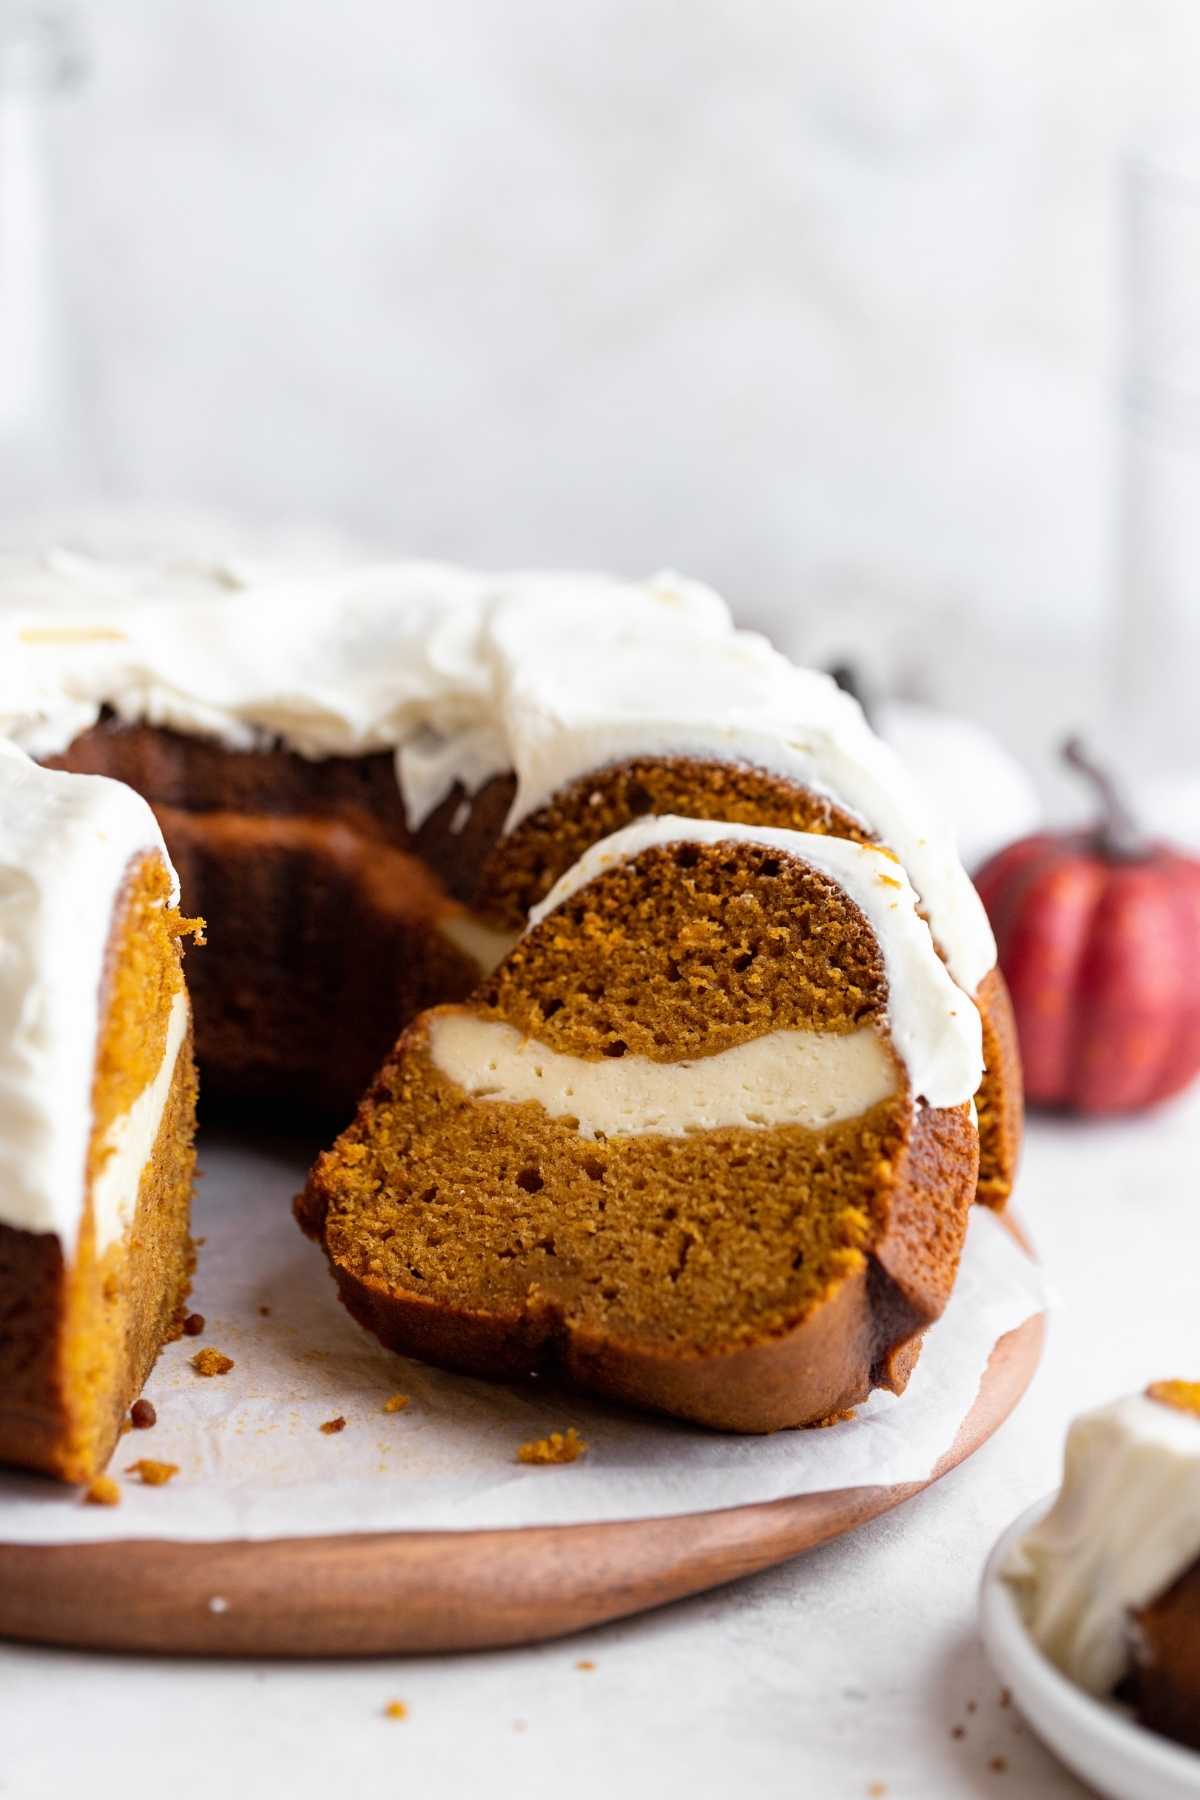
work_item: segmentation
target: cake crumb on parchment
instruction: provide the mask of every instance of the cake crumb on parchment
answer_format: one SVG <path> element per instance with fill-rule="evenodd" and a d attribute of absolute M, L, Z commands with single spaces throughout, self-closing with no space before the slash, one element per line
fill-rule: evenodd
<path fill-rule="evenodd" d="M 394 1414 L 406 1409 L 410 1403 L 410 1397 L 404 1394 L 396 1393 L 385 1401 L 382 1408 L 384 1414 Z"/>
<path fill-rule="evenodd" d="M 324 1435 L 334 1435 L 343 1431 L 348 1423 L 344 1416 L 338 1415 L 320 1424 L 319 1429 Z"/>
<path fill-rule="evenodd" d="M 555 1431 L 542 1438 L 527 1441 L 520 1446 L 517 1453 L 517 1459 L 520 1463 L 530 1465 L 548 1465 L 572 1463 L 588 1453 L 588 1445 L 572 1425 L 565 1432 Z"/>
<path fill-rule="evenodd" d="M 203 1377 L 211 1377 L 226 1374 L 235 1367 L 234 1360 L 213 1347 L 207 1347 L 197 1352 L 190 1360 L 197 1374 Z"/>
<path fill-rule="evenodd" d="M 206 1323 L 205 1316 L 197 1312 L 191 1312 L 182 1319 L 181 1331 L 188 1336 L 198 1336 L 203 1334 Z"/>
<path fill-rule="evenodd" d="M 595 1662 L 590 1659 L 578 1659 L 575 1664 L 575 1668 L 580 1671 L 590 1672 L 595 1670 L 596 1666 Z"/>
<path fill-rule="evenodd" d="M 130 1411 L 130 1423 L 133 1428 L 142 1430 L 151 1428 L 157 1424 L 156 1410 L 151 1402 L 143 1398 L 135 1402 Z"/>
<path fill-rule="evenodd" d="M 172 1463 L 150 1459 L 140 1459 L 127 1467 L 125 1472 L 138 1477 L 144 1485 L 155 1487 L 165 1485 L 179 1472 L 179 1466 Z"/>
<path fill-rule="evenodd" d="M 385 1716 L 392 1720 L 404 1720 L 408 1718 L 409 1710 L 406 1702 L 395 1699 L 387 1703 L 384 1709 Z"/>
<path fill-rule="evenodd" d="M 114 1506 L 120 1503 L 121 1493 L 119 1485 L 115 1479 L 106 1475 L 99 1475 L 92 1480 L 87 1489 L 84 1496 L 85 1503 L 97 1505 Z"/>

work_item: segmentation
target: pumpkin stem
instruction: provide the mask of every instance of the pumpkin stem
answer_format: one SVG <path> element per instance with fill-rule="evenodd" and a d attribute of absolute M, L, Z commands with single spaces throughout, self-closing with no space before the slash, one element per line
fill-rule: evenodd
<path fill-rule="evenodd" d="M 1110 772 L 1094 760 L 1080 739 L 1072 736 L 1062 748 L 1064 762 L 1090 782 L 1101 806 L 1095 830 L 1095 845 L 1102 855 L 1116 861 L 1140 860 L 1150 854 L 1152 846 Z"/>
<path fill-rule="evenodd" d="M 855 663 L 845 662 L 831 665 L 827 671 L 838 687 L 859 703 L 867 723 L 872 729 L 877 729 L 873 715 L 874 704 L 873 699 L 869 697 L 859 668 Z"/>

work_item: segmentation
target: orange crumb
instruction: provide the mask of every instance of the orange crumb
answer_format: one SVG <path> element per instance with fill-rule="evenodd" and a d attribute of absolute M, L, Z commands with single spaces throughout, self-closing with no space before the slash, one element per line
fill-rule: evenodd
<path fill-rule="evenodd" d="M 587 1453 L 588 1446 L 572 1425 L 564 1432 L 553 1432 L 543 1438 L 525 1442 L 518 1449 L 517 1458 L 522 1464 L 539 1465 L 564 1464 L 572 1463 Z"/>
<path fill-rule="evenodd" d="M 881 1797 L 887 1794 L 887 1783 L 880 1781 L 873 1781 L 869 1785 L 866 1791 L 871 1800 L 880 1800 Z"/>
<path fill-rule="evenodd" d="M 394 1414 L 404 1410 L 409 1406 L 410 1402 L 409 1396 L 397 1393 L 393 1395 L 385 1401 L 382 1410 L 386 1414 Z"/>
<path fill-rule="evenodd" d="M 347 1422 L 344 1416 L 339 1415 L 322 1423 L 319 1428 L 322 1433 L 328 1435 L 336 1435 L 345 1429 Z"/>
<path fill-rule="evenodd" d="M 989 1769 L 996 1773 L 1001 1774 L 1007 1771 L 1008 1765 L 1006 1758 L 1002 1756 L 996 1756 L 989 1760 Z"/>
<path fill-rule="evenodd" d="M 228 1373 L 235 1365 L 232 1359 L 214 1348 L 206 1347 L 195 1354 L 190 1360 L 192 1366 L 200 1376 L 211 1377 Z"/>
<path fill-rule="evenodd" d="M 1156 1381 L 1150 1384 L 1145 1391 L 1148 1398 L 1180 1411 L 1191 1413 L 1200 1418 L 1200 1381 L 1189 1381 L 1174 1379 Z"/>
<path fill-rule="evenodd" d="M 106 1475 L 101 1475 L 94 1478 L 87 1489 L 84 1498 L 86 1503 L 97 1505 L 114 1506 L 120 1503 L 121 1494 L 119 1486 L 115 1479 Z"/>
<path fill-rule="evenodd" d="M 1012 1697 L 1011 1692 L 1006 1686 L 1000 1690 L 999 1703 L 1001 1708 L 1007 1709 L 1011 1704 Z"/>
<path fill-rule="evenodd" d="M 126 1468 L 126 1473 L 138 1476 L 145 1486 L 163 1486 L 179 1473 L 179 1466 L 171 1463 L 149 1459 L 141 1459 Z"/>
<path fill-rule="evenodd" d="M 966 1712 L 969 1714 L 974 1714 L 977 1709 L 977 1702 L 973 1699 L 967 1701 L 966 1706 Z"/>
<path fill-rule="evenodd" d="M 384 1711 L 386 1717 L 393 1720 L 403 1720 L 407 1718 L 409 1709 L 406 1703 L 400 1700 L 392 1700 L 385 1706 Z"/>
<path fill-rule="evenodd" d="M 265 1318 L 271 1316 L 271 1306 L 264 1304 L 258 1307 L 259 1315 Z"/>
<path fill-rule="evenodd" d="M 576 1669 L 582 1671 L 594 1671 L 596 1666 L 594 1661 L 587 1659 L 578 1659 L 575 1664 Z"/>

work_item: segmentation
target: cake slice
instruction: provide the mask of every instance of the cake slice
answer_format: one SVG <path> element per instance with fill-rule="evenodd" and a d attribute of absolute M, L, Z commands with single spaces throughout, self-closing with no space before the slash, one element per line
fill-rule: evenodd
<path fill-rule="evenodd" d="M 0 1461 L 83 1483 L 104 1468 L 122 1420 L 181 1313 L 193 1262 L 189 1225 L 196 1089 L 180 939 L 200 924 L 180 918 L 176 882 L 150 809 L 133 791 L 108 779 L 46 772 L 0 741 Z"/>
<path fill-rule="evenodd" d="M 1072 1423 L 1067 1438 L 1061 1490 L 1054 1504 L 1015 1546 L 1005 1573 L 1017 1591 L 1028 1628 L 1036 1644 L 1067 1678 L 1095 1697 L 1115 1696 L 1132 1704 L 1142 1725 L 1200 1751 L 1200 1382 L 1168 1379 L 1078 1416 Z"/>
<path fill-rule="evenodd" d="M 715 821 L 659 816 L 628 827 L 589 849 L 533 913 L 529 931 L 467 1003 L 426 1012 L 403 1035 L 349 1128 L 317 1163 L 296 1208 L 302 1226 L 322 1242 L 345 1304 L 388 1347 L 473 1374 L 513 1378 L 554 1372 L 596 1392 L 726 1429 L 755 1432 L 822 1421 L 863 1400 L 874 1385 L 903 1390 L 925 1329 L 942 1311 L 954 1280 L 978 1168 L 978 1133 L 970 1102 L 981 1076 L 980 1016 L 941 963 L 904 871 L 885 850 L 836 838 Z"/>

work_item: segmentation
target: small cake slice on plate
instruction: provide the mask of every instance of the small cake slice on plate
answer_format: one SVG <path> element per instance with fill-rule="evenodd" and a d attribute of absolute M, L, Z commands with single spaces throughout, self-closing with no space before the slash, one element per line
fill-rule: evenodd
<path fill-rule="evenodd" d="M 980 1015 L 941 963 L 905 873 L 887 851 L 837 838 L 717 821 L 652 816 L 592 846 L 532 913 L 529 931 L 467 1003 L 426 1012 L 404 1033 L 350 1127 L 316 1165 L 296 1208 L 302 1226 L 323 1243 L 345 1305 L 390 1348 L 482 1376 L 518 1377 L 553 1371 L 590 1390 L 725 1429 L 755 1432 L 822 1421 L 863 1400 L 873 1387 L 904 1388 L 926 1327 L 941 1314 L 954 1279 L 978 1171 L 978 1131 L 971 1104 L 982 1069 Z"/>
<path fill-rule="evenodd" d="M 1018 1592 L 1028 1629 L 1041 1649 L 1068 1678 L 1093 1696 L 1129 1699 L 1143 1725 L 1200 1750 L 1200 1382 L 1162 1381 L 1076 1419 L 1068 1435 L 1061 1493 L 1050 1511 L 1018 1543 L 1005 1571 Z"/>
<path fill-rule="evenodd" d="M 128 788 L 104 778 L 47 772 L 0 740 L 0 1461 L 85 1483 L 105 1467 L 121 1423 L 180 1313 L 194 1263 L 189 1228 L 196 1089 L 180 939 L 200 926 L 179 916 L 176 881 L 149 806 Z"/>

